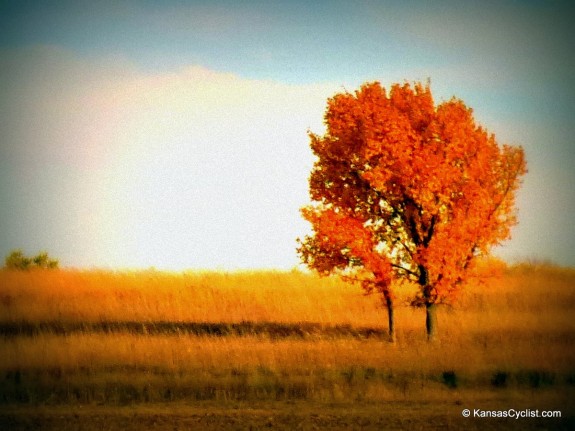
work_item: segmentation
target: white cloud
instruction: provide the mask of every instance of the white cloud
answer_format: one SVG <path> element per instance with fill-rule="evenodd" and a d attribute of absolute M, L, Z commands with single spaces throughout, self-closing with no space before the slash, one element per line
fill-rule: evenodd
<path fill-rule="evenodd" d="M 118 64 L 78 58 L 68 52 L 43 46 L 30 50 L 5 53 L 2 62 L 1 108 L 4 112 L 0 137 L 5 144 L 0 151 L 2 158 L 18 168 L 10 171 L 12 187 L 2 192 L 11 204 L 8 224 L 0 232 L 8 247 L 32 245 L 47 248 L 69 265 L 187 267 L 288 267 L 297 263 L 294 238 L 306 231 L 297 209 L 307 201 L 307 178 L 312 162 L 306 130 L 321 131 L 326 98 L 339 89 L 333 84 L 300 86 L 246 79 L 193 66 L 164 75 L 143 74 L 126 63 Z M 33 228 L 28 224 L 43 224 L 44 228 Z M 27 238 L 27 232 L 35 232 L 36 238 Z"/>
<path fill-rule="evenodd" d="M 250 80 L 192 65 L 170 73 L 147 74 L 121 58 L 82 58 L 60 48 L 44 46 L 0 52 L 0 254 L 20 246 L 32 253 L 45 248 L 68 266 L 156 266 L 160 268 L 208 267 L 289 267 L 297 262 L 294 239 L 308 230 L 301 218 L 297 209 L 307 202 L 307 180 L 312 161 L 305 130 L 321 131 L 326 98 L 343 89 L 340 84 L 288 85 L 270 81 Z M 543 86 L 533 88 L 528 94 L 520 94 L 531 106 L 521 103 L 502 92 L 506 85 L 489 77 L 489 65 L 478 74 L 465 74 L 472 66 L 465 64 L 450 71 L 439 66 L 400 76 L 395 80 L 432 77 L 433 92 L 438 102 L 455 94 L 475 109 L 476 118 L 504 142 L 525 145 L 530 170 L 520 197 L 520 224 L 513 232 L 514 239 L 500 251 L 507 256 L 526 255 L 550 256 L 560 263 L 572 264 L 573 244 L 568 215 L 573 213 L 573 189 L 562 187 L 573 179 L 568 110 L 552 123 L 545 115 Z M 548 98 L 547 105 L 557 103 L 555 97 Z M 352 91 L 359 82 L 346 88 Z"/>

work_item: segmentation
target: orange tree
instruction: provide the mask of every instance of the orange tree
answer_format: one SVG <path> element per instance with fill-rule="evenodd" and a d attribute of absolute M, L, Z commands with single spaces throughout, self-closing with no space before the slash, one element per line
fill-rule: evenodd
<path fill-rule="evenodd" d="M 322 137 L 309 132 L 311 149 L 317 157 L 309 179 L 309 187 L 312 204 L 302 209 L 302 214 L 312 225 L 313 233 L 299 240 L 298 253 L 306 265 L 324 275 L 338 274 L 348 280 L 359 281 L 366 290 L 380 292 L 387 308 L 390 337 L 394 338 L 393 289 L 402 282 L 416 283 L 418 292 L 411 304 L 425 307 L 427 336 L 432 340 L 436 331 L 436 304 L 451 301 L 469 274 L 477 257 L 488 253 L 489 248 L 510 237 L 510 227 L 516 223 L 515 194 L 526 171 L 523 148 L 497 144 L 494 136 L 475 123 L 471 109 L 455 98 L 435 106 L 429 85 L 416 84 L 393 85 L 388 93 L 378 82 L 363 85 L 356 93 L 343 92 L 329 99 L 325 116 L 326 132 Z"/>

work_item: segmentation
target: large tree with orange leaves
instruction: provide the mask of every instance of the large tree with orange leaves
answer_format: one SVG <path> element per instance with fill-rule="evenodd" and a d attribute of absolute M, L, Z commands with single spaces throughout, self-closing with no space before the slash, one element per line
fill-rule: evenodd
<path fill-rule="evenodd" d="M 363 85 L 356 93 L 340 93 L 329 99 L 325 115 L 326 133 L 322 136 L 310 133 L 311 147 L 317 158 L 309 180 L 312 204 L 302 209 L 303 216 L 312 224 L 313 234 L 299 241 L 298 251 L 304 263 L 323 274 L 339 274 L 347 279 L 359 281 L 366 290 L 380 292 L 387 306 L 390 336 L 394 336 L 392 283 L 399 281 L 414 282 L 419 288 L 412 304 L 426 307 L 426 326 L 428 337 L 434 338 L 436 304 L 451 301 L 470 272 L 477 257 L 488 253 L 489 249 L 509 237 L 511 228 L 516 222 L 514 196 L 526 171 L 523 148 L 497 144 L 494 136 L 475 123 L 471 110 L 461 101 L 455 98 L 435 106 L 429 85 L 415 84 L 393 85 L 388 93 L 378 82 Z"/>

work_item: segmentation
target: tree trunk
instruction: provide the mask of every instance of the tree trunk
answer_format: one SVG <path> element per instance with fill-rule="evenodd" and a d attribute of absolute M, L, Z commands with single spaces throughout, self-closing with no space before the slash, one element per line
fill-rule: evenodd
<path fill-rule="evenodd" d="M 429 281 L 427 269 L 423 265 L 419 265 L 419 279 L 418 281 L 423 291 L 423 295 L 426 308 L 426 329 L 428 341 L 432 341 L 436 338 L 437 323 L 435 298 L 433 297 L 432 292 L 433 288 L 429 285 Z"/>
<path fill-rule="evenodd" d="M 436 308 L 437 307 L 435 303 L 427 303 L 426 306 L 426 328 L 428 341 L 434 341 L 436 336 L 437 325 Z"/>
<path fill-rule="evenodd" d="M 388 293 L 385 296 L 385 301 L 387 309 L 388 317 L 388 331 L 389 337 L 391 342 L 395 342 L 395 328 L 394 315 L 393 302 L 391 297 Z"/>

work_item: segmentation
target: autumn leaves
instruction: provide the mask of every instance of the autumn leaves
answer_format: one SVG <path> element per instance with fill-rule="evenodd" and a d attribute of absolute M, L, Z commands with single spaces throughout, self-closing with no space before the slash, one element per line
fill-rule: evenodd
<path fill-rule="evenodd" d="M 526 170 L 522 147 L 499 146 L 494 137 L 475 123 L 471 110 L 461 100 L 453 99 L 435 106 L 429 85 L 415 84 L 393 85 L 388 93 L 378 82 L 363 85 L 356 93 L 340 93 L 329 99 L 325 119 L 327 131 L 324 136 L 310 134 L 311 147 L 317 158 L 309 179 L 312 204 L 302 210 L 303 217 L 311 223 L 314 233 L 300 241 L 298 251 L 304 263 L 323 274 L 338 274 L 349 280 L 360 282 L 365 289 L 377 288 L 385 299 L 391 317 L 393 309 L 393 290 L 401 287 L 402 282 L 417 283 L 419 293 L 413 300 L 413 304 L 424 305 L 428 311 L 428 333 L 431 337 L 435 331 L 432 314 L 435 304 L 452 301 L 477 256 L 487 253 L 490 247 L 508 238 L 511 226 L 516 223 L 514 195 Z M 390 316 L 390 334 L 393 338 L 393 322 Z"/>

